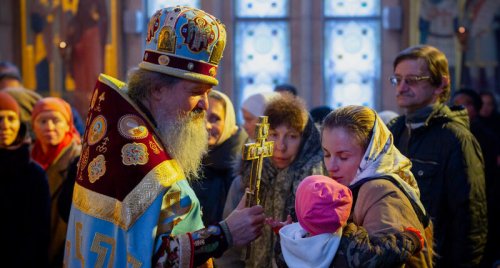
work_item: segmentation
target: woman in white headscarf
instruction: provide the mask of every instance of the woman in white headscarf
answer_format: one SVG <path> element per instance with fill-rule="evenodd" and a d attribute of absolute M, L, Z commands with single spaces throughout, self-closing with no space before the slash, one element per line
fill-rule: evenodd
<path fill-rule="evenodd" d="M 393 136 L 376 112 L 369 108 L 362 106 L 346 106 L 337 109 L 331 113 L 324 119 L 321 133 L 325 165 L 331 178 L 350 188 L 353 194 L 353 203 L 350 221 L 366 229 L 369 235 L 387 235 L 398 233 L 409 227 L 415 228 L 422 236 L 423 249 L 404 263 L 408 267 L 433 267 L 432 232 L 432 225 L 420 200 L 420 192 L 416 181 L 410 170 L 411 164 L 410 160 L 400 153 L 393 144 Z M 375 254 L 368 248 L 360 247 L 355 240 L 348 243 L 344 240 L 336 254 L 345 257 L 350 267 L 356 264 L 365 267 L 371 267 L 376 263 L 375 267 L 386 266 L 395 258 L 400 258 L 394 254 L 381 257 Z M 394 249 L 387 252 L 397 252 L 397 248 L 403 247 L 395 242 L 387 244 Z"/>
<path fill-rule="evenodd" d="M 237 158 L 241 158 L 241 150 L 242 146 L 248 137 L 243 129 L 236 126 L 236 118 L 234 108 L 232 103 L 228 96 L 221 92 L 213 89 L 209 94 L 209 108 L 207 112 L 207 129 L 209 133 L 209 153 L 203 158 L 202 177 L 198 180 L 193 182 L 192 186 L 200 202 L 203 214 L 202 215 L 203 222 L 206 226 L 217 223 L 223 219 L 222 214 L 227 194 L 235 173 L 234 169 L 235 167 L 234 163 Z"/>

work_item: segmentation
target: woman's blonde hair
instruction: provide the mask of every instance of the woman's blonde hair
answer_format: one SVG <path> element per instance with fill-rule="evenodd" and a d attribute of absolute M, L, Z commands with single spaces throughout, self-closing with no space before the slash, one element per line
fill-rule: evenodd
<path fill-rule="evenodd" d="M 336 109 L 328 114 L 325 118 L 321 127 L 322 134 L 325 129 L 343 128 L 353 135 L 361 146 L 366 150 L 370 141 L 375 120 L 375 114 L 373 110 L 365 106 L 349 105 Z"/>

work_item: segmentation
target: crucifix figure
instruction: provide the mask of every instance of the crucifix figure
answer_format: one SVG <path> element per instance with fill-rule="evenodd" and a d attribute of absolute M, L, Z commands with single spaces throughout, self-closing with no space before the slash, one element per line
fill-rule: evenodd
<path fill-rule="evenodd" d="M 269 131 L 268 116 L 260 116 L 257 124 L 256 125 L 256 141 L 253 143 L 248 143 L 243 146 L 243 160 L 252 160 L 252 165 L 248 189 L 245 194 L 246 196 L 246 207 L 249 207 L 260 204 L 259 194 L 262 166 L 264 157 L 270 157 L 273 153 L 274 141 L 266 141 Z"/>

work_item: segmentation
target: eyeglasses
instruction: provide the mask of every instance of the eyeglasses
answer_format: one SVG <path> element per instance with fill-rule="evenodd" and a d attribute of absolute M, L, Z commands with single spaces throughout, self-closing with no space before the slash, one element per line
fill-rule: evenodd
<path fill-rule="evenodd" d="M 398 86 L 401 82 L 403 80 L 408 86 L 412 86 L 416 85 L 419 81 L 431 79 L 431 76 L 419 76 L 413 75 L 403 78 L 399 76 L 394 75 L 389 77 L 390 82 L 393 87 L 394 87 Z"/>

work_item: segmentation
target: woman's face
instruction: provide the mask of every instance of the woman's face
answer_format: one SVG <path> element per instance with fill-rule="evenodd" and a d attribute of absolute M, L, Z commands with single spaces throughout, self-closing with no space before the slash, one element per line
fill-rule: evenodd
<path fill-rule="evenodd" d="M 296 157 L 299 152 L 300 145 L 301 141 L 301 133 L 294 129 L 284 125 L 282 125 L 274 129 L 270 129 L 268 138 L 270 141 L 274 141 L 274 149 L 272 158 L 272 162 L 275 167 L 282 169 L 288 167 L 293 161 Z"/>
<path fill-rule="evenodd" d="M 355 176 L 359 167 L 361 161 L 364 154 L 364 150 L 357 140 L 348 132 L 343 128 L 327 128 L 322 131 L 322 146 L 324 154 L 324 162 L 330 177 L 343 185 L 348 186 Z"/>
<path fill-rule="evenodd" d="M 209 135 L 208 145 L 211 146 L 215 145 L 219 140 L 224 129 L 225 123 L 225 112 L 224 107 L 222 102 L 218 100 L 213 98 L 209 98 L 209 107 L 207 111 L 207 128 Z"/>
<path fill-rule="evenodd" d="M 64 117 L 60 112 L 56 111 L 44 111 L 39 114 L 36 118 L 34 122 L 34 131 L 37 139 L 44 145 L 50 145 L 54 146 L 59 144 L 63 139 L 70 128 Z"/>
<path fill-rule="evenodd" d="M 0 148 L 4 148 L 10 146 L 15 140 L 18 134 L 20 127 L 20 121 L 17 113 L 11 110 L 0 110 Z"/>

